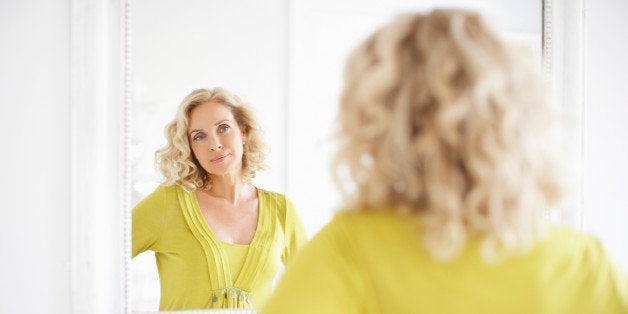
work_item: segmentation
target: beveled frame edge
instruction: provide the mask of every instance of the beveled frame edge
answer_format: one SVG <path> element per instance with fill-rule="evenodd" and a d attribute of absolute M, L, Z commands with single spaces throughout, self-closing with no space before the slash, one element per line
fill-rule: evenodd
<path fill-rule="evenodd" d="M 541 0 L 542 4 L 542 32 L 541 36 L 542 58 L 542 62 L 543 72 L 546 77 L 550 77 L 550 75 L 552 68 L 552 23 L 552 19 L 553 0 Z"/>
<path fill-rule="evenodd" d="M 123 0 L 123 44 L 124 50 L 123 54 L 124 68 L 124 76 L 123 80 L 124 86 L 124 132 L 123 136 L 124 146 L 124 172 L 123 176 L 124 184 L 124 196 L 123 205 L 124 215 L 123 219 L 124 223 L 124 249 L 123 294 L 123 299 L 124 313 L 127 314 L 132 312 L 130 301 L 132 292 L 131 287 L 131 268 L 130 264 L 132 256 L 132 219 L 131 196 L 132 183 L 131 172 L 130 157 L 129 153 L 131 141 L 131 127 L 132 117 L 131 113 L 132 97 L 132 90 L 131 43 L 131 32 L 130 19 L 131 7 L 130 0 Z"/>
<path fill-rule="evenodd" d="M 128 313 L 128 260 L 130 253 L 129 179 L 128 145 L 129 139 L 129 111 L 127 19 L 125 15 L 129 0 L 70 0 L 70 202 L 70 234 L 69 245 L 70 305 L 71 313 Z"/>
<path fill-rule="evenodd" d="M 567 210 L 557 219 L 561 222 L 580 230 L 583 228 L 584 208 L 584 195 L 582 175 L 584 166 L 584 125 L 585 103 L 585 51 L 584 46 L 586 38 L 586 0 L 541 0 L 543 13 L 542 26 L 542 40 L 543 72 L 551 87 L 554 103 L 570 122 L 570 126 L 574 132 L 570 134 L 566 148 L 572 157 L 574 176 L 577 183 L 573 188 L 572 196 L 565 205 Z"/>

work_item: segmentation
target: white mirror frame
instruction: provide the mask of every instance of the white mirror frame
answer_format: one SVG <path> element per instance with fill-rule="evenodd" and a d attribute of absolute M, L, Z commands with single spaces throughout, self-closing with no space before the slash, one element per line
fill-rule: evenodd
<path fill-rule="evenodd" d="M 131 229 L 129 203 L 129 168 L 127 155 L 129 139 L 129 63 L 128 0 L 71 0 L 71 47 L 70 162 L 70 207 L 70 263 L 71 307 L 72 313 L 130 313 L 128 302 L 129 285 L 128 264 L 130 257 Z"/>
<path fill-rule="evenodd" d="M 556 219 L 582 231 L 584 208 L 582 180 L 584 145 L 584 103 L 585 97 L 584 74 L 585 50 L 586 0 L 543 0 L 543 28 L 542 32 L 543 62 L 544 73 L 551 86 L 555 104 L 568 118 L 573 131 L 568 138 L 567 148 L 573 157 L 573 168 L 578 184 L 575 188 L 574 195 L 568 203 L 569 212 Z"/>
<path fill-rule="evenodd" d="M 131 102 L 130 69 L 131 34 L 129 17 L 131 0 L 71 0 L 71 158 L 70 162 L 71 174 L 71 227 L 70 252 L 72 313 L 130 313 L 130 268 L 131 228 L 129 147 L 131 122 L 130 111 Z M 563 110 L 576 118 L 577 127 L 581 127 L 584 107 L 584 46 L 585 0 L 543 0 L 543 68 L 553 87 L 557 102 Z M 574 216 L 562 219 L 576 228 L 582 226 L 582 190 L 580 189 L 574 205 Z M 582 127 L 574 142 L 578 157 L 577 164 L 582 165 Z"/>

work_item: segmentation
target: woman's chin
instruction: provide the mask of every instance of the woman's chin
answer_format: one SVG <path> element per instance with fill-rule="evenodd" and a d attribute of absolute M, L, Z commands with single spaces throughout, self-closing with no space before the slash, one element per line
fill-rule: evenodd
<path fill-rule="evenodd" d="M 235 169 L 235 167 L 212 167 L 211 171 L 207 172 L 213 177 L 219 178 L 234 177 L 238 176 L 241 172 L 241 169 Z"/>

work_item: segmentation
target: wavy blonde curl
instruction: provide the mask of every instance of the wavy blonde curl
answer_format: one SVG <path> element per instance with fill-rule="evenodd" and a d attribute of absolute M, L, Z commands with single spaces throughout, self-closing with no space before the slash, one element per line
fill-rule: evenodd
<path fill-rule="evenodd" d="M 556 120 L 549 110 L 547 93 L 539 70 L 540 66 L 530 51 L 508 45 L 491 32 L 478 14 L 462 10 L 435 10 L 427 14 L 408 14 L 399 17 L 373 34 L 350 55 L 345 70 L 345 82 L 340 101 L 337 136 L 339 147 L 335 160 L 335 179 L 345 197 L 347 207 L 362 210 L 386 208 L 418 214 L 425 246 L 433 257 L 442 260 L 452 259 L 460 253 L 469 237 L 479 236 L 482 256 L 488 260 L 494 260 L 505 253 L 521 252 L 530 247 L 543 229 L 540 217 L 547 209 L 557 204 L 563 193 L 563 186 L 559 179 L 550 134 Z"/>
<path fill-rule="evenodd" d="M 177 185 L 189 192 L 198 188 L 211 189 L 211 178 L 196 159 L 189 144 L 188 131 L 190 114 L 196 106 L 209 102 L 217 102 L 229 107 L 242 133 L 246 135 L 247 140 L 243 150 L 242 165 L 242 175 L 244 180 L 249 182 L 255 176 L 257 171 L 266 169 L 265 159 L 267 148 L 262 136 L 262 132 L 256 120 L 252 109 L 236 95 L 221 87 L 209 89 L 198 89 L 193 91 L 183 99 L 173 120 L 166 125 L 164 132 L 167 142 L 165 146 L 155 152 L 156 163 L 165 179 L 162 184 L 166 186 Z"/>

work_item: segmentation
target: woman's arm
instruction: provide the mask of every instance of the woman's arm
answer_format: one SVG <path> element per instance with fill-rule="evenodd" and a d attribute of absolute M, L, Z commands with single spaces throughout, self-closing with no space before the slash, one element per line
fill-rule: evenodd
<path fill-rule="evenodd" d="M 162 186 L 155 188 L 157 189 L 140 201 L 132 210 L 132 258 L 147 250 L 152 250 L 159 237 L 161 228 L 160 217 L 161 212 L 159 209 L 165 207 L 165 192 Z"/>

